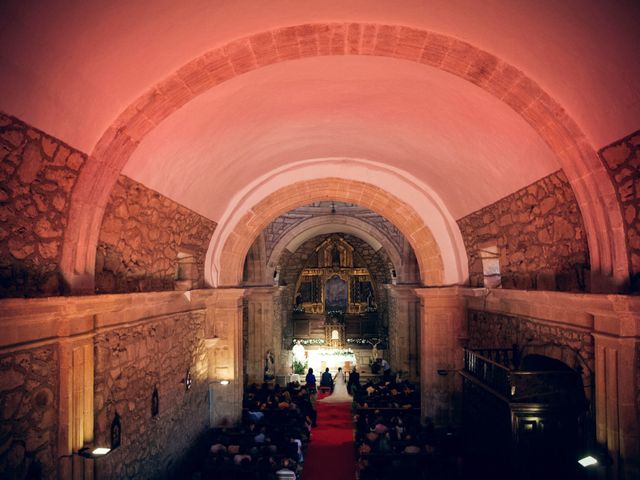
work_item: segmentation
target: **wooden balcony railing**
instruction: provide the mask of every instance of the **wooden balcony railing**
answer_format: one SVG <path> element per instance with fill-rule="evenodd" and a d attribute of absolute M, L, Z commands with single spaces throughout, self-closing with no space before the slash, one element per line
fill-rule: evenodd
<path fill-rule="evenodd" d="M 511 390 L 510 373 L 509 368 L 475 351 L 466 349 L 464 351 L 464 370 L 493 390 L 504 397 L 509 398 Z"/>
<path fill-rule="evenodd" d="M 576 391 L 580 391 L 580 387 L 576 388 L 568 388 L 572 385 L 577 387 L 581 382 L 579 374 L 573 370 L 531 371 L 516 370 L 519 362 L 517 349 L 484 349 L 474 350 L 464 349 L 464 372 L 509 401 L 524 402 L 559 401 L 572 403 L 580 400 L 574 396 Z"/>

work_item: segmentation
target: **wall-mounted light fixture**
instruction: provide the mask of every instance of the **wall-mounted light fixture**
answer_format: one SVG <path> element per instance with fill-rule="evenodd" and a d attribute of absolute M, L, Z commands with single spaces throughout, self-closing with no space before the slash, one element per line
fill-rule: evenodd
<path fill-rule="evenodd" d="M 222 385 L 228 385 L 230 383 L 229 380 L 221 380 L 220 383 Z"/>

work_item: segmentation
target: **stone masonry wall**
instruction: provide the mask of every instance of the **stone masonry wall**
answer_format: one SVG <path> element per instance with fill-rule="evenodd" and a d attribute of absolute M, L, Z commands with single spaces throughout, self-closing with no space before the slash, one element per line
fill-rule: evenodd
<path fill-rule="evenodd" d="M 600 150 L 599 153 L 605 164 L 616 189 L 618 198 L 622 207 L 628 251 L 630 259 L 631 292 L 640 292 L 640 129 L 632 134 Z"/>
<path fill-rule="evenodd" d="M 128 292 L 173 290 L 175 286 L 178 253 L 185 251 L 194 255 L 196 272 L 192 289 L 204 285 L 204 260 L 210 239 L 216 226 L 215 222 L 203 217 L 139 183 L 121 175 L 113 189 L 102 223 L 96 259 L 96 293 L 121 293 Z"/>
<path fill-rule="evenodd" d="M 593 390 L 594 386 L 593 377 L 595 366 L 595 353 L 593 337 L 589 331 L 551 324 L 533 319 L 470 309 L 468 315 L 469 348 L 511 348 L 514 344 L 518 345 L 524 356 L 531 354 L 544 355 L 562 361 L 572 368 L 581 368 L 585 395 L 593 407 Z"/>
<path fill-rule="evenodd" d="M 116 412 L 121 416 L 121 446 L 97 464 L 99 478 L 170 478 L 181 470 L 181 462 L 189 447 L 194 445 L 199 435 L 208 428 L 207 360 L 204 342 L 205 324 L 205 312 L 188 312 L 160 317 L 134 326 L 101 333 L 95 337 L 95 394 L 96 442 L 109 444 L 110 427 Z M 154 385 L 159 392 L 159 413 L 156 418 L 151 416 L 151 402 Z M 193 382 L 190 390 L 186 390 L 184 381 L 189 368 Z"/>
<path fill-rule="evenodd" d="M 66 227 L 70 197 L 81 168 L 86 160 L 86 155 L 50 136 L 29 126 L 15 118 L 0 113 L 0 297 L 22 297 L 48 296 L 60 294 L 64 288 L 59 270 L 63 236 Z"/>
<path fill-rule="evenodd" d="M 500 254 L 500 269 L 503 288 L 569 291 L 588 291 L 588 279 L 589 257 L 587 241 L 581 214 L 573 192 L 563 172 L 558 171 L 458 221 L 469 259 L 470 286 L 483 287 L 483 269 L 479 250 L 491 243 L 497 244 Z"/>
<path fill-rule="evenodd" d="M 58 398 L 58 352 L 56 346 L 45 346 L 0 356 L 0 478 L 7 479 L 38 478 L 51 479 L 56 478 Z"/>

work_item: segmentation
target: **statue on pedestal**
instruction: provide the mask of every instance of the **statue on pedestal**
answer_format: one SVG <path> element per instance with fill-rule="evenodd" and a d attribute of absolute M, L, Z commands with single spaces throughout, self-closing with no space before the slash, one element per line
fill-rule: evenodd
<path fill-rule="evenodd" d="M 273 352 L 270 350 L 268 350 L 265 355 L 264 368 L 264 381 L 267 382 L 271 381 L 275 379 L 275 358 Z"/>

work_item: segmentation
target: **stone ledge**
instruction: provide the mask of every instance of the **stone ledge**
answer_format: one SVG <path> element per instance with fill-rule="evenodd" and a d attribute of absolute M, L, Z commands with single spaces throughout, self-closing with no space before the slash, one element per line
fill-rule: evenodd
<path fill-rule="evenodd" d="M 0 299 L 0 310 L 2 314 L 2 321 L 0 325 L 0 348 L 58 338 L 91 333 L 97 329 L 125 324 L 152 317 L 168 314 L 203 309 L 210 305 L 212 299 L 218 298 L 220 292 L 212 289 L 184 292 L 161 292 L 118 294 L 71 297 L 53 297 L 38 299 Z"/>
<path fill-rule="evenodd" d="M 588 294 L 541 291 L 535 291 L 480 288 L 476 289 L 459 287 L 458 291 L 466 300 L 468 307 L 473 309 L 533 318 L 556 324 L 562 324 L 617 336 L 640 337 L 640 297 L 624 295 Z"/>

